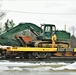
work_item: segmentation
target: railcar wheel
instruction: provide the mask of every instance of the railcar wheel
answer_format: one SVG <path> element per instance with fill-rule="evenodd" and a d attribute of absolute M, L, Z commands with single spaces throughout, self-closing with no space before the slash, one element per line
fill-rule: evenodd
<path fill-rule="evenodd" d="M 25 59 L 29 59 L 29 54 L 30 53 L 27 52 L 23 53 L 24 60 Z"/>
<path fill-rule="evenodd" d="M 54 53 L 51 53 L 39 52 L 38 54 L 37 52 L 37 57 L 40 58 L 46 58 L 44 59 L 49 58 L 54 55 L 52 54 Z"/>

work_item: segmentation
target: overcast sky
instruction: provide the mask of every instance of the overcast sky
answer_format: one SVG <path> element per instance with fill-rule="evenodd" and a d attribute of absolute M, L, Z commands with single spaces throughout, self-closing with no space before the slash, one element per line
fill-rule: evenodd
<path fill-rule="evenodd" d="M 74 26 L 76 25 L 76 0 L 1 0 L 0 2 L 2 5 L 1 10 L 5 10 L 6 11 L 6 15 L 3 19 L 2 21 L 4 22 L 8 19 L 11 19 L 9 20 L 13 19 L 16 25 L 17 24 L 21 22 L 29 22 L 34 23 L 40 26 L 40 24 L 46 23 L 51 24 L 55 24 L 57 27 L 57 29 L 64 29 L 64 25 L 68 26 L 67 27 L 67 31 L 71 30 L 70 29 L 69 27 Z"/>

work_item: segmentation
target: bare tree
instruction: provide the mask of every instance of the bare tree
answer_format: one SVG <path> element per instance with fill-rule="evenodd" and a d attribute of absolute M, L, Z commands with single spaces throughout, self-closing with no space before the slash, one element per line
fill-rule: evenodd
<path fill-rule="evenodd" d="M 0 4 L 0 20 L 7 14 L 5 12 L 1 10 L 2 4 Z"/>
<path fill-rule="evenodd" d="M 0 10 L 0 21 L 6 14 L 6 13 Z"/>
<path fill-rule="evenodd" d="M 7 31 L 11 28 L 9 28 L 10 23 L 8 18 L 6 22 L 5 23 L 5 27 L 4 25 L 5 31 Z"/>
<path fill-rule="evenodd" d="M 15 24 L 12 19 L 10 22 L 8 18 L 6 22 L 5 23 L 5 27 L 4 25 L 5 31 L 7 31 L 15 26 Z"/>
<path fill-rule="evenodd" d="M 1 21 L 2 19 L 6 14 L 5 12 L 0 9 L 0 19 Z M 1 28 L 0 26 L 0 35 L 2 31 L 2 26 Z M 0 4 L 0 8 L 1 8 L 2 4 Z M 1 23 L 0 25 L 1 26 Z"/>
<path fill-rule="evenodd" d="M 1 19 L 5 16 L 5 12 L 0 11 L 0 20 L 3 20 Z M 0 28 L 0 35 L 2 32 L 2 27 L 1 27 Z M 1 25 L 0 23 L 0 27 Z"/>
<path fill-rule="evenodd" d="M 10 21 L 10 25 L 11 27 L 9 28 L 13 28 L 15 26 L 15 22 L 14 24 L 13 20 Z"/>

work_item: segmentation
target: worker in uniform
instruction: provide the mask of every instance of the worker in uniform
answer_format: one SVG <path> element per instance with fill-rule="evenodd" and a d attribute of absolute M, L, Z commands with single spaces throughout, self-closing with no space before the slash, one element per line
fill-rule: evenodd
<path fill-rule="evenodd" d="M 52 38 L 52 48 L 55 48 L 57 46 L 56 43 L 57 37 L 55 33 L 53 31 Z"/>

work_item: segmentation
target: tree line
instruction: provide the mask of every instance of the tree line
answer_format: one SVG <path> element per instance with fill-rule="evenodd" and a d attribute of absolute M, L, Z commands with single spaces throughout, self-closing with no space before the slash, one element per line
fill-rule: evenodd
<path fill-rule="evenodd" d="M 3 28 L 4 28 L 3 30 L 1 26 L 0 29 L 0 34 L 3 32 L 8 31 L 8 30 L 13 28 L 15 25 L 15 24 L 12 19 L 10 22 L 8 18 L 6 22 L 5 21 Z"/>

